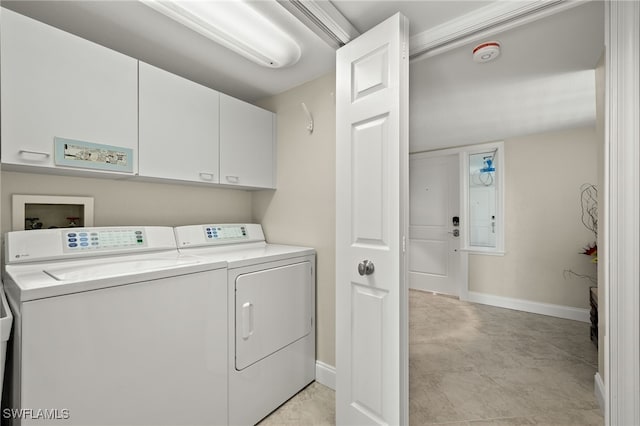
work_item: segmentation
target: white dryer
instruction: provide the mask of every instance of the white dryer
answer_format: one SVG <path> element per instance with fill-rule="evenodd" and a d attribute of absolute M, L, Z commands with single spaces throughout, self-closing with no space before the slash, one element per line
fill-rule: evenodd
<path fill-rule="evenodd" d="M 6 266 L 4 276 L 5 288 L 15 316 L 12 349 L 9 408 L 16 408 L 12 415 L 14 424 L 108 425 L 218 425 L 227 423 L 227 283 L 226 263 L 182 255 L 177 251 L 173 227 L 123 227 L 37 230 L 10 232 L 5 237 Z"/>
<path fill-rule="evenodd" d="M 266 243 L 261 226 L 257 224 L 211 224 L 180 227 L 175 228 L 178 247 L 181 252 L 204 257 L 213 262 L 226 261 L 228 265 L 229 346 L 229 425 L 250 425 L 255 424 L 315 379 L 315 250 L 311 248 Z"/>

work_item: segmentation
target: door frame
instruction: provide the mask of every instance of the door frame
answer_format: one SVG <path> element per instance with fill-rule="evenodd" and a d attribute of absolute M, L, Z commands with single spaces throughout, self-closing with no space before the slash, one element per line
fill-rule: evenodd
<path fill-rule="evenodd" d="M 602 209 L 604 244 L 600 261 L 604 271 L 605 302 L 604 389 L 604 416 L 606 425 L 629 424 L 640 424 L 640 291 L 636 285 L 640 280 L 640 269 L 637 262 L 625 262 L 624 259 L 640 259 L 640 195 L 637 190 L 640 185 L 638 166 L 640 162 L 640 129 L 636 118 L 640 115 L 640 84 L 637 77 L 640 70 L 640 2 L 604 1 L 605 15 L 605 109 L 605 204 Z M 529 23 L 534 20 L 558 13 L 580 4 L 579 2 L 561 1 L 540 8 L 536 13 L 527 13 L 505 16 L 497 12 L 466 15 L 438 28 L 438 34 L 424 33 L 413 37 L 411 41 L 431 48 L 417 55 L 413 59 L 427 58 L 447 51 L 463 44 L 489 37 L 502 30 Z M 491 18 L 494 30 L 478 31 Z M 536 2 L 528 2 L 526 7 L 534 7 Z"/>
<path fill-rule="evenodd" d="M 640 113 L 640 83 L 637 78 L 640 71 L 640 3 L 624 1 L 606 1 L 605 6 L 605 43 L 606 49 L 605 72 L 605 183 L 604 229 L 605 255 L 604 259 L 605 291 L 605 422 L 612 425 L 625 424 L 640 424 L 640 292 L 638 285 L 640 274 L 637 261 L 640 257 L 640 175 L 638 168 L 640 161 L 640 127 L 637 120 Z M 631 262 L 624 259 L 636 259 Z"/>
<path fill-rule="evenodd" d="M 605 72 L 606 76 L 605 89 L 605 202 L 601 209 L 604 241 L 600 258 L 605 278 L 605 346 L 604 416 L 606 424 L 640 424 L 640 324 L 640 294 L 636 285 L 640 280 L 640 273 L 637 262 L 624 262 L 623 259 L 640 259 L 640 194 L 636 191 L 640 184 L 640 175 L 637 170 L 640 159 L 638 144 L 640 133 L 637 118 L 640 113 L 640 84 L 637 78 L 640 69 L 640 2 L 605 1 L 605 43 L 606 49 Z M 411 53 L 416 52 L 415 58 L 433 56 L 463 44 L 489 37 L 499 31 L 521 25 L 563 11 L 581 3 L 569 1 L 549 2 L 544 5 L 534 1 L 512 6 L 527 9 L 522 14 L 520 10 L 504 12 L 498 2 L 484 9 L 485 13 L 469 14 L 439 27 L 436 32 L 430 30 L 411 38 Z"/>

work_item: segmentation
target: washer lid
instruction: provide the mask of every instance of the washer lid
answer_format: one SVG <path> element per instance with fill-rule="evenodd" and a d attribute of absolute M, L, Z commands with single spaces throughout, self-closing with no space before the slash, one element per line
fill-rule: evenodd
<path fill-rule="evenodd" d="M 128 256 L 120 256 L 69 261 L 7 265 L 6 269 L 5 284 L 10 292 L 21 301 L 26 301 L 140 282 L 167 278 L 226 267 L 226 261 L 212 261 L 206 258 L 182 255 L 170 250 L 170 252 Z"/>

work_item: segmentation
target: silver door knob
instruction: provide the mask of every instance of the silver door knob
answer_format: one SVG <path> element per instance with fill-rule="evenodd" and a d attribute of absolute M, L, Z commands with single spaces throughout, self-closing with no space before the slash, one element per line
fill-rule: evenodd
<path fill-rule="evenodd" d="M 452 231 L 448 232 L 448 233 L 453 235 L 455 237 L 459 237 L 460 233 L 459 229 L 455 229 Z"/>
<path fill-rule="evenodd" d="M 372 262 L 368 260 L 364 260 L 358 264 L 358 272 L 361 276 L 374 274 L 373 273 L 375 269 L 373 262 Z"/>

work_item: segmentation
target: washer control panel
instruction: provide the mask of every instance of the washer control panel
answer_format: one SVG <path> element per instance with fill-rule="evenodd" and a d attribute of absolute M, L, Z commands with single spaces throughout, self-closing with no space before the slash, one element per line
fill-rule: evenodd
<path fill-rule="evenodd" d="M 5 237 L 5 261 L 7 265 L 11 264 L 51 260 L 101 256 L 156 251 L 178 251 L 173 227 L 159 226 L 117 226 L 113 227 L 61 228 L 19 231 L 8 232 Z"/>
<path fill-rule="evenodd" d="M 62 233 L 63 241 L 63 248 L 64 252 L 70 252 L 84 250 L 115 249 L 139 247 L 147 247 L 147 241 L 145 233 L 143 228 L 138 229 L 134 228 L 124 229 L 112 228 L 114 229 L 90 229 L 86 230 L 82 229 L 78 230 L 69 229 Z"/>
<path fill-rule="evenodd" d="M 207 241 L 208 240 L 217 240 L 221 241 L 240 240 L 247 239 L 248 237 L 247 230 L 245 225 L 206 225 L 203 227 Z"/>

